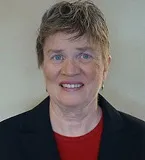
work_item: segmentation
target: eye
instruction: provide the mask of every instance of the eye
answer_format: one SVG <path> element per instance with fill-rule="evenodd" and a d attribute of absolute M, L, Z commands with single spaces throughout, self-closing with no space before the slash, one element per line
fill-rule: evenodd
<path fill-rule="evenodd" d="M 64 59 L 63 55 L 59 54 L 57 55 L 52 56 L 52 58 L 51 58 L 55 63 L 59 63 L 63 61 Z"/>
<path fill-rule="evenodd" d="M 89 62 L 94 58 L 92 56 L 86 53 L 81 53 L 80 57 L 79 58 L 81 62 L 85 63 Z"/>
<path fill-rule="evenodd" d="M 83 53 L 81 56 L 81 58 L 86 59 L 92 58 L 91 57 L 91 56 L 87 54 Z"/>

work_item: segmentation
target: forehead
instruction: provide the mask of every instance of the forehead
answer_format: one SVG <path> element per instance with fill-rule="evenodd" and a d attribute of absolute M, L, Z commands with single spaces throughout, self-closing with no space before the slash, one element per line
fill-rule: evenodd
<path fill-rule="evenodd" d="M 67 49 L 67 48 L 71 49 L 78 48 L 89 48 L 93 50 L 100 50 L 100 45 L 96 43 L 96 44 L 89 40 L 86 36 L 82 36 L 76 39 L 74 39 L 75 34 L 66 34 L 62 32 L 58 32 L 60 33 L 57 33 L 53 35 L 52 35 L 45 39 L 44 48 L 43 46 L 44 51 L 46 49 Z"/>

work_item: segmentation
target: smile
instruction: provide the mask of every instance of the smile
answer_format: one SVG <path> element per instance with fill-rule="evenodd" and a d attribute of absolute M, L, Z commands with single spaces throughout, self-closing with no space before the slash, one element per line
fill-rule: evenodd
<path fill-rule="evenodd" d="M 82 87 L 84 85 L 82 84 L 61 84 L 62 87 L 71 89 L 78 88 Z"/>

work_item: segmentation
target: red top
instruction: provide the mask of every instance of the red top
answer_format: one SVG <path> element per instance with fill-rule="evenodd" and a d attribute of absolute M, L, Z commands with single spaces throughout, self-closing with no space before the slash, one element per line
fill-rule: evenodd
<path fill-rule="evenodd" d="M 103 129 L 103 119 L 102 117 L 98 125 L 90 132 L 85 135 L 77 137 L 69 137 L 63 136 L 59 134 L 55 133 L 55 136 L 58 148 L 60 154 L 61 160 L 97 160 L 98 158 L 100 144 L 102 131 Z"/>

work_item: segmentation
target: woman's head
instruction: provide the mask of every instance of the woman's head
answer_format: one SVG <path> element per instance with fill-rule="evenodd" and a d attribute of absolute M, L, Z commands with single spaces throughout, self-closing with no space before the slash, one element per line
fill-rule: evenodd
<path fill-rule="evenodd" d="M 107 74 L 108 69 L 108 65 L 110 61 L 109 55 L 109 51 L 108 30 L 105 21 L 101 12 L 93 3 L 87 1 L 83 2 L 79 1 L 73 2 L 75 3 L 61 2 L 56 4 L 48 11 L 44 14 L 40 28 L 36 46 L 38 58 L 38 65 L 42 68 L 44 75 L 46 83 L 46 87 L 51 98 L 55 102 L 60 105 L 67 106 L 87 106 L 97 95 Z"/>
<path fill-rule="evenodd" d="M 102 55 L 104 62 L 105 65 L 107 65 L 107 60 L 109 53 L 108 29 L 102 13 L 92 2 L 86 1 L 79 1 L 79 0 L 72 3 L 67 2 L 65 1 L 58 3 L 57 3 L 50 8 L 50 9 L 46 11 L 42 18 L 42 20 L 39 31 L 36 44 L 36 48 L 38 60 L 38 64 L 39 68 L 42 64 L 44 59 L 43 49 L 46 38 L 59 32 L 62 32 L 68 34 L 72 34 L 75 36 L 71 38 L 73 39 L 77 39 L 83 36 L 87 36 L 88 40 L 97 45 L 98 43 L 100 46 L 102 51 Z"/>

